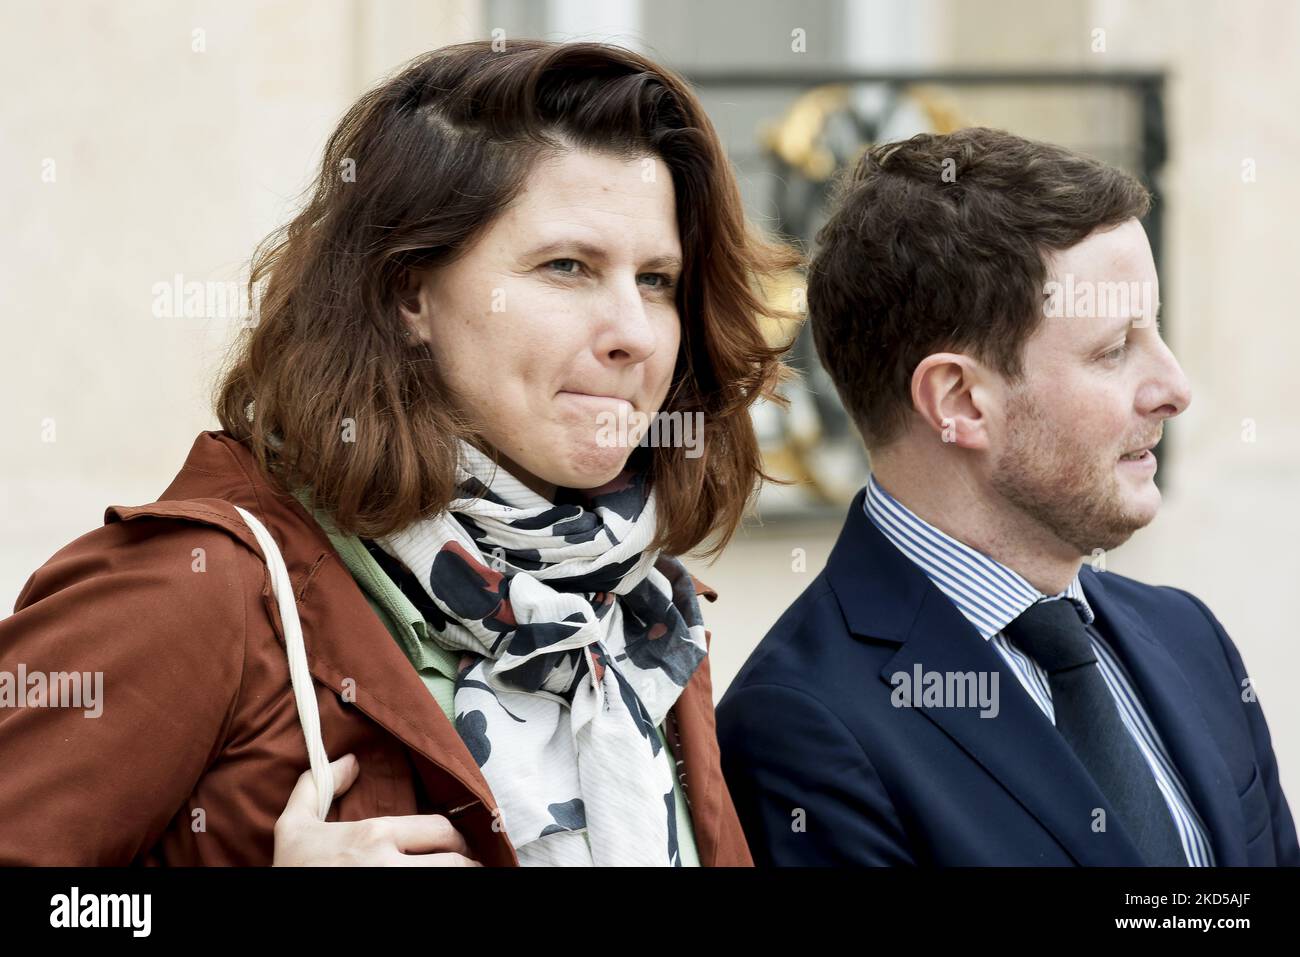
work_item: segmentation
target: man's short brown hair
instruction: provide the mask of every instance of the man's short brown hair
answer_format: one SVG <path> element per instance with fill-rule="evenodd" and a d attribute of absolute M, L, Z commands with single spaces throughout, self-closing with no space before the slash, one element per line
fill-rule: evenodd
<path fill-rule="evenodd" d="M 903 433 L 911 406 L 911 377 L 921 359 L 938 351 L 966 352 L 1012 380 L 1022 375 L 1023 346 L 1042 322 L 1047 253 L 1072 247 L 1093 232 L 1147 214 L 1151 195 L 1132 174 L 1056 146 L 1029 140 L 1002 131 L 976 127 L 944 135 L 925 134 L 869 148 L 838 187 L 833 215 L 817 236 L 818 248 L 809 267 L 808 304 L 816 350 L 869 448 L 887 445 Z"/>

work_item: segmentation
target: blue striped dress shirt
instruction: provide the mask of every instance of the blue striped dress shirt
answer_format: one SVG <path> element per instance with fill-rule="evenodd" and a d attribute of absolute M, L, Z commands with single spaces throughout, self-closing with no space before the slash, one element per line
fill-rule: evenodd
<path fill-rule="evenodd" d="M 1015 571 L 968 546 L 921 519 L 879 485 L 873 473 L 869 479 L 864 511 L 875 526 L 942 591 L 985 639 L 990 642 L 1049 720 L 1056 723 L 1047 672 L 1006 638 L 1001 630 L 1038 600 L 1064 598 L 1075 602 L 1084 620 L 1101 671 L 1123 721 L 1150 766 L 1179 833 L 1185 853 L 1191 866 L 1213 866 L 1214 860 L 1206 828 L 1193 807 L 1184 784 L 1120 661 L 1093 625 L 1094 617 L 1077 576 L 1059 595 L 1046 596 Z"/>

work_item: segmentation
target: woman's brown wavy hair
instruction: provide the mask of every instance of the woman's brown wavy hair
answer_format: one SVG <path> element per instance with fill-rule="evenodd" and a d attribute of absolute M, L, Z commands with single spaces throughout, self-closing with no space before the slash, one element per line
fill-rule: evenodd
<path fill-rule="evenodd" d="M 688 458 L 681 448 L 638 446 L 628 461 L 647 470 L 656 495 L 659 525 L 653 547 L 678 555 L 712 544 L 699 553 L 714 557 L 730 539 L 765 474 L 748 409 L 759 396 L 781 402 L 775 388 L 790 375 L 780 358 L 786 347 L 766 340 L 761 317 L 794 318 L 762 301 L 760 283 L 800 264 L 795 250 L 762 237 L 746 223 L 737 184 L 716 132 L 684 79 L 635 53 L 610 45 L 517 40 L 496 51 L 489 40 L 445 47 L 416 58 L 350 108 L 326 144 L 322 165 L 302 212 L 260 243 L 252 259 L 250 289 L 259 288 L 256 325 L 237 343 L 213 398 L 222 427 L 250 448 L 261 467 L 287 490 L 306 486 L 342 531 L 377 538 L 444 509 L 453 498 L 457 437 L 476 442 L 477 433 L 438 373 L 437 359 L 423 342 L 406 340 L 396 298 L 407 274 L 450 262 L 516 198 L 537 158 L 573 146 L 629 157 L 657 154 L 672 172 L 684 264 L 678 289 L 682 344 L 664 412 L 704 413 L 702 455 Z"/>

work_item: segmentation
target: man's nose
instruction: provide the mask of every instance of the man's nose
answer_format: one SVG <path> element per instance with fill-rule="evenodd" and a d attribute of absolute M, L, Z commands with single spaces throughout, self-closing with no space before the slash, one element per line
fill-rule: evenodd
<path fill-rule="evenodd" d="M 1152 412 L 1170 418 L 1181 414 L 1190 404 L 1192 396 L 1190 383 L 1173 353 L 1164 343 L 1160 341 L 1158 355 L 1160 366 L 1156 380 L 1156 388 L 1152 400 Z"/>

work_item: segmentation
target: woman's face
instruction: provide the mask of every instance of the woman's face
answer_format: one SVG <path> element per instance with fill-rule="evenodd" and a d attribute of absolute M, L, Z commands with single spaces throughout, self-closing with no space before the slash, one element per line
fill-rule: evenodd
<path fill-rule="evenodd" d="M 553 500 L 556 488 L 596 488 L 618 476 L 636 443 L 638 413 L 650 418 L 660 409 L 669 388 L 681 335 L 675 294 L 682 260 L 671 173 L 657 156 L 629 161 L 601 153 L 570 150 L 538 161 L 517 200 L 453 262 L 424 276 L 416 300 L 403 307 L 403 317 L 430 347 L 446 380 L 510 472 L 541 495 Z M 618 422 L 633 433 L 627 443 L 610 442 L 622 434 Z"/>

